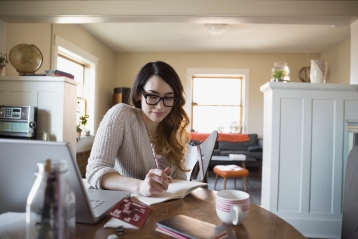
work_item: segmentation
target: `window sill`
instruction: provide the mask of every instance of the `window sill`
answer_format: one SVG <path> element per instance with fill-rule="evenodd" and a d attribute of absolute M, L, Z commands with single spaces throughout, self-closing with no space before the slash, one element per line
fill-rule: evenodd
<path fill-rule="evenodd" d="M 91 135 L 89 136 L 80 136 L 80 140 L 77 143 L 76 153 L 77 152 L 81 152 L 89 150 L 92 148 L 93 143 L 95 136 Z"/>

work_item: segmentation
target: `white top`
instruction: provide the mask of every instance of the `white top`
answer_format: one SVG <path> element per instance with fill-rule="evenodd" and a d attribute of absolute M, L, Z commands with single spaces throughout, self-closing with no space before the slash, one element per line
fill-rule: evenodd
<path fill-rule="evenodd" d="M 343 84 L 319 83 L 287 82 L 288 83 L 280 82 L 267 82 L 267 83 L 261 86 L 260 89 L 261 92 L 268 92 L 274 89 L 286 90 L 290 89 L 291 90 L 310 90 L 329 91 L 341 91 L 358 92 L 358 85 Z"/>

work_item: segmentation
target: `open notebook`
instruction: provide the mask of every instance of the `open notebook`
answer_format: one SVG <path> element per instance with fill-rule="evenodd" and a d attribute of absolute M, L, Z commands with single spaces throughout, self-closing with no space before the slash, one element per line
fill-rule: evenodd
<path fill-rule="evenodd" d="M 109 210 L 118 203 L 121 199 L 130 197 L 130 192 L 89 189 L 85 188 L 75 159 L 68 143 L 36 140 L 0 139 L 0 161 L 2 164 L 0 167 L 0 213 L 11 212 L 26 212 L 26 200 L 36 178 L 35 173 L 38 169 L 37 162 L 49 159 L 56 161 L 63 160 L 67 162 L 69 183 L 76 196 L 76 222 L 93 224 L 97 222 L 106 215 Z"/>
<path fill-rule="evenodd" d="M 170 200 L 183 198 L 189 194 L 192 191 L 200 187 L 204 187 L 208 184 L 206 183 L 195 181 L 177 180 L 173 180 L 173 182 L 169 184 L 168 189 L 169 190 L 159 193 L 155 194 L 149 197 L 132 194 L 132 198 L 133 197 L 142 202 L 148 205 L 156 204 L 164 202 Z"/>

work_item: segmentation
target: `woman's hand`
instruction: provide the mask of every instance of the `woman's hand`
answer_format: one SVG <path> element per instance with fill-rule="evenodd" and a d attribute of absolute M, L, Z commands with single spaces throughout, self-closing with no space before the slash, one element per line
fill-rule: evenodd
<path fill-rule="evenodd" d="M 167 168 L 163 170 L 159 169 L 151 169 L 148 173 L 145 178 L 139 185 L 138 191 L 140 195 L 146 196 L 150 196 L 156 193 L 162 192 L 167 190 L 168 188 L 168 184 L 173 180 L 170 176 L 166 175 L 170 173 L 170 169 L 168 166 Z"/>
<path fill-rule="evenodd" d="M 171 183 L 173 182 L 173 180 L 171 176 L 169 176 L 170 172 L 171 172 L 171 168 L 170 167 L 166 167 L 164 170 L 164 171 L 168 176 L 168 182 Z"/>

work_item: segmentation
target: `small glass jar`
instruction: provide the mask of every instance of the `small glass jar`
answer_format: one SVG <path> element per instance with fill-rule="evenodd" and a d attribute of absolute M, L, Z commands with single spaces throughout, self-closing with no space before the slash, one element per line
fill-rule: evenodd
<path fill-rule="evenodd" d="M 275 62 L 274 65 L 273 69 L 272 67 L 271 81 L 274 82 L 286 82 L 290 81 L 290 70 L 286 62 Z"/>
<path fill-rule="evenodd" d="M 51 163 L 50 159 L 43 162 L 38 162 L 38 172 L 37 177 L 27 199 L 26 212 L 26 239 L 37 239 L 42 238 L 47 239 L 74 239 L 76 222 L 75 217 L 75 196 L 69 184 L 67 176 L 67 164 L 63 161 Z"/>

